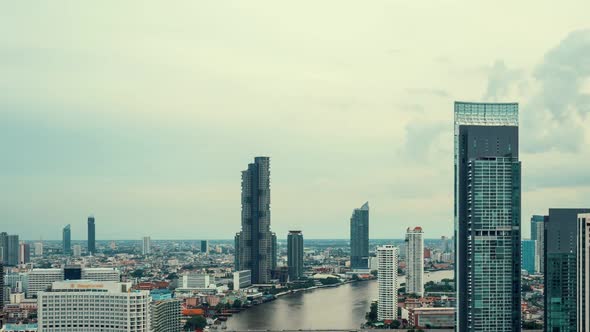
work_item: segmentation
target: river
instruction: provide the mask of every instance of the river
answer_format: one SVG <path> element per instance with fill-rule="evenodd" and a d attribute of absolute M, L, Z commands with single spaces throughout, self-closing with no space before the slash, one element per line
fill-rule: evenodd
<path fill-rule="evenodd" d="M 376 280 L 371 281 L 351 283 L 336 287 L 311 290 L 283 296 L 274 301 L 255 306 L 229 318 L 227 325 L 228 330 L 283 330 L 288 329 L 292 330 L 305 329 L 358 329 L 365 320 L 365 314 L 369 309 L 370 303 L 378 298 L 378 285 Z M 425 274 L 425 281 L 439 281 L 445 278 L 453 278 L 453 271 L 438 271 Z M 399 283 L 405 282 L 405 278 L 401 276 Z"/>

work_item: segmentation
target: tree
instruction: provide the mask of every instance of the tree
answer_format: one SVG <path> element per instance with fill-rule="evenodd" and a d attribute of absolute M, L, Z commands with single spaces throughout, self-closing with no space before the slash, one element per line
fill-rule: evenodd
<path fill-rule="evenodd" d="M 205 317 L 201 316 L 193 316 L 185 323 L 184 330 L 187 331 L 201 330 L 203 329 L 207 326 L 207 322 Z"/>
<path fill-rule="evenodd" d="M 390 323 L 390 327 L 394 329 L 398 329 L 401 325 L 400 321 L 398 320 L 394 320 Z"/>
<path fill-rule="evenodd" d="M 241 308 L 242 304 L 241 300 L 237 299 L 232 303 L 232 307 L 235 308 Z"/>
<path fill-rule="evenodd" d="M 377 321 L 378 317 L 378 305 L 376 302 L 372 302 L 374 303 L 371 303 L 370 310 L 371 311 L 367 312 L 365 317 L 366 319 L 369 323 L 373 323 Z"/>
<path fill-rule="evenodd" d="M 138 270 L 134 270 L 131 274 L 132 277 L 137 278 L 142 278 L 144 274 L 144 270 L 142 269 L 136 269 Z"/>

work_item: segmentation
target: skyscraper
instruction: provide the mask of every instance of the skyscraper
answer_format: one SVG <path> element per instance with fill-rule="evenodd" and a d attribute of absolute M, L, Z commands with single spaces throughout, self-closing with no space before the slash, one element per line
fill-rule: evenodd
<path fill-rule="evenodd" d="M 93 256 L 96 252 L 95 231 L 95 220 L 94 216 L 89 216 L 88 219 L 88 254 Z"/>
<path fill-rule="evenodd" d="M 499 104 L 455 102 L 454 109 L 455 123 L 455 163 L 455 251 L 456 255 L 455 278 L 457 285 L 457 331 L 521 331 L 521 265 L 520 174 L 518 127 L 518 103 Z"/>
<path fill-rule="evenodd" d="M 575 332 L 582 330 L 577 330 L 577 248 L 578 214 L 590 213 L 590 209 L 570 208 L 557 209 L 551 208 L 545 222 L 545 271 L 544 275 L 545 331 Z"/>
<path fill-rule="evenodd" d="M 144 236 L 142 242 L 142 253 L 143 255 L 147 255 L 151 254 L 151 238 L 148 236 Z"/>
<path fill-rule="evenodd" d="M 239 258 L 240 254 L 240 232 L 237 232 L 234 238 L 234 269 L 235 271 L 239 271 L 240 265 Z"/>
<path fill-rule="evenodd" d="M 18 257 L 19 265 L 21 265 L 26 264 L 30 262 L 30 246 L 27 242 L 22 241 L 19 245 Z"/>
<path fill-rule="evenodd" d="M 590 213 L 578 214 L 577 245 L 577 280 L 577 321 L 578 331 L 582 331 L 586 332 L 590 331 Z"/>
<path fill-rule="evenodd" d="M 362 207 L 354 210 L 350 222 L 350 232 L 351 254 L 351 260 L 350 267 L 353 269 L 368 269 L 369 249 L 369 206 L 367 201 Z"/>
<path fill-rule="evenodd" d="M 387 245 L 377 248 L 378 268 L 378 320 L 397 320 L 397 271 L 398 267 L 397 256 L 398 258 L 397 249 L 392 245 Z"/>
<path fill-rule="evenodd" d="M 406 257 L 406 293 L 413 293 L 423 297 L 424 293 L 424 285 L 423 281 L 424 273 L 424 245 L 423 232 L 421 227 L 417 227 L 413 228 L 408 228 L 406 235 L 406 248 L 407 252 Z"/>
<path fill-rule="evenodd" d="M 535 273 L 543 273 L 544 269 L 544 249 L 545 241 L 544 228 L 546 216 L 536 215 L 531 216 L 531 234 L 530 239 L 536 241 L 535 256 Z"/>
<path fill-rule="evenodd" d="M 527 271 L 530 275 L 535 273 L 535 268 L 536 244 L 536 240 L 522 240 L 521 253 L 521 265 L 522 269 Z"/>
<path fill-rule="evenodd" d="M 289 279 L 293 281 L 298 279 L 303 276 L 303 257 L 304 255 L 303 238 L 302 232 L 298 230 L 294 231 L 289 231 L 287 241 L 287 257 L 289 273 Z"/>
<path fill-rule="evenodd" d="M 242 172 L 242 197 L 241 202 L 242 206 L 241 221 L 241 233 L 235 238 L 239 239 L 238 250 L 239 250 L 237 259 L 238 265 L 237 271 L 246 270 L 252 270 L 252 284 L 269 283 L 271 276 L 271 270 L 273 266 L 273 241 L 270 226 L 271 217 L 270 212 L 270 161 L 268 157 L 256 157 L 254 163 L 248 164 L 248 169 Z"/>
<path fill-rule="evenodd" d="M 63 254 L 66 255 L 70 255 L 71 253 L 71 228 L 70 223 L 63 228 L 62 236 L 63 250 Z"/>
<path fill-rule="evenodd" d="M 0 235 L 0 262 L 7 266 L 8 263 L 8 234 L 5 232 L 1 232 Z"/>
<path fill-rule="evenodd" d="M 272 242 L 271 249 L 271 270 L 276 270 L 277 266 L 277 258 L 278 258 L 277 254 L 278 246 L 277 241 L 277 237 L 275 232 L 272 232 L 271 235 Z"/>
<path fill-rule="evenodd" d="M 201 250 L 200 248 L 201 253 L 206 254 L 210 253 L 209 252 L 209 248 L 208 241 L 206 240 L 201 240 Z"/>
<path fill-rule="evenodd" d="M 4 282 L 5 275 L 4 270 L 4 266 L 2 261 L 0 261 L 0 309 L 1 307 L 0 312 L 3 310 L 4 306 L 4 290 L 5 280 Z"/>

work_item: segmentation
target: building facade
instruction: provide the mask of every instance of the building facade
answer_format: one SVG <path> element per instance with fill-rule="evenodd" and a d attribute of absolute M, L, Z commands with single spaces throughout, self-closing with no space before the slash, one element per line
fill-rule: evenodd
<path fill-rule="evenodd" d="M 271 201 L 270 182 L 270 159 L 267 157 L 256 157 L 254 163 L 248 164 L 248 169 L 242 172 L 242 187 L 241 202 L 242 206 L 241 217 L 241 233 L 236 237 L 239 241 L 237 247 L 238 251 L 237 266 L 236 270 L 251 270 L 252 274 L 252 282 L 255 284 L 264 284 L 269 282 L 271 278 L 271 271 L 273 267 L 273 244 L 272 233 L 270 229 L 271 216 L 270 205 Z"/>
<path fill-rule="evenodd" d="M 233 272 L 233 284 L 234 290 L 239 290 L 248 287 L 252 284 L 251 277 L 251 271 L 249 270 L 243 270 L 241 271 L 237 271 Z"/>
<path fill-rule="evenodd" d="M 208 288 L 212 285 L 215 285 L 215 277 L 212 275 L 200 273 L 190 273 L 182 276 L 182 288 L 187 289 L 201 289 Z"/>
<path fill-rule="evenodd" d="M 477 103 L 455 102 L 455 143 L 455 205 L 454 209 L 455 223 L 455 279 L 457 283 L 457 331 L 495 331 L 500 332 L 521 331 L 521 250 L 520 173 L 518 123 L 518 103 Z"/>
<path fill-rule="evenodd" d="M 289 270 L 289 279 L 292 281 L 297 280 L 303 276 L 304 267 L 303 262 L 304 255 L 303 236 L 301 231 L 289 231 L 287 241 L 287 259 Z"/>
<path fill-rule="evenodd" d="M 70 223 L 63 228 L 62 233 L 63 254 L 66 255 L 70 255 L 71 253 L 71 228 Z"/>
<path fill-rule="evenodd" d="M 416 294 L 419 296 L 424 296 L 424 246 L 423 231 L 421 227 L 416 227 L 414 228 L 407 228 L 406 239 L 405 238 L 407 252 L 406 257 L 406 293 L 411 294 Z"/>
<path fill-rule="evenodd" d="M 182 330 L 181 319 L 181 301 L 178 299 L 168 299 L 164 300 L 156 300 L 151 303 L 151 332 L 178 332 Z"/>
<path fill-rule="evenodd" d="M 398 255 L 397 248 L 392 245 L 387 245 L 377 248 L 378 266 L 378 320 L 383 321 L 392 321 L 397 319 L 397 283 Z"/>
<path fill-rule="evenodd" d="M 51 268 L 47 269 L 33 269 L 29 272 L 28 279 L 28 288 L 26 294 L 27 297 L 37 297 L 38 292 L 45 291 L 51 286 L 53 282 L 60 281 L 64 281 L 64 270 L 59 268 Z"/>
<path fill-rule="evenodd" d="M 369 205 L 367 201 L 362 207 L 354 210 L 350 220 L 350 234 L 351 256 L 350 267 L 353 269 L 368 269 L 369 249 Z"/>
<path fill-rule="evenodd" d="M 200 248 L 201 253 L 205 254 L 209 253 L 209 245 L 207 240 L 202 240 L 201 243 L 201 250 Z"/>
<path fill-rule="evenodd" d="M 545 221 L 548 216 L 536 215 L 531 216 L 531 234 L 530 239 L 536 241 L 535 256 L 535 273 L 542 274 L 544 270 L 544 261 L 545 229 Z"/>
<path fill-rule="evenodd" d="M 28 264 L 30 261 L 30 244 L 29 244 L 25 242 L 21 242 L 19 245 L 18 258 L 19 256 L 19 264 L 21 265 Z"/>
<path fill-rule="evenodd" d="M 151 254 L 151 238 L 148 236 L 144 236 L 142 240 L 142 253 L 143 255 L 147 255 Z"/>
<path fill-rule="evenodd" d="M 88 217 L 87 226 L 87 238 L 88 242 L 87 245 L 88 255 L 92 255 L 96 254 L 96 249 L 95 228 L 95 220 L 94 216 L 90 216 Z"/>
<path fill-rule="evenodd" d="M 110 281 L 119 282 L 121 278 L 120 279 L 121 274 L 119 270 L 114 268 L 83 268 L 81 272 L 82 278 L 83 280 L 102 281 Z"/>
<path fill-rule="evenodd" d="M 536 270 L 535 267 L 536 248 L 537 246 L 536 240 L 521 240 L 521 255 L 522 257 L 521 262 L 521 266 L 522 270 L 526 270 L 528 274 L 534 274 Z"/>
<path fill-rule="evenodd" d="M 6 266 L 17 266 L 19 263 L 19 235 L 10 235 L 3 231 L 0 235 L 0 261 Z"/>
<path fill-rule="evenodd" d="M 577 330 L 581 332 L 586 332 L 590 331 L 590 213 L 578 214 L 577 247 L 577 294 Z"/>

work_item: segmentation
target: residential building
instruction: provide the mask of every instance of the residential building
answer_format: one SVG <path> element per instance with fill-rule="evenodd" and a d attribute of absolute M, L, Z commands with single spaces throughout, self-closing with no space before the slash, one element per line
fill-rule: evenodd
<path fill-rule="evenodd" d="M 545 234 L 545 221 L 548 216 L 536 215 L 531 216 L 531 234 L 530 239 L 536 241 L 535 256 L 535 273 L 540 274 L 544 273 L 544 256 Z"/>
<path fill-rule="evenodd" d="M 96 249 L 95 228 L 95 220 L 94 216 L 90 216 L 88 217 L 87 226 L 88 235 L 87 238 L 88 242 L 87 246 L 88 254 L 92 255 L 96 254 Z"/>
<path fill-rule="evenodd" d="M 405 238 L 407 252 L 406 257 L 406 293 L 411 294 L 415 294 L 419 296 L 424 296 L 424 246 L 423 231 L 421 227 L 416 227 L 414 228 L 407 228 L 406 239 Z"/>
<path fill-rule="evenodd" d="M 142 246 L 142 253 L 143 255 L 147 255 L 151 254 L 151 239 L 149 236 L 145 236 L 143 237 Z"/>
<path fill-rule="evenodd" d="M 421 329 L 425 328 L 430 329 L 450 329 L 454 328 L 456 311 L 454 307 L 420 307 L 416 308 L 409 309 L 409 316 L 408 321 L 410 326 L 416 329 Z"/>
<path fill-rule="evenodd" d="M 154 300 L 151 304 L 151 332 L 178 332 L 182 330 L 181 317 L 181 299 L 172 299 L 158 300 Z"/>
<path fill-rule="evenodd" d="M 362 207 L 354 210 L 350 222 L 350 234 L 351 256 L 351 260 L 350 265 L 352 269 L 368 269 L 369 247 L 369 205 L 367 201 Z"/>
<path fill-rule="evenodd" d="M 582 331 L 577 329 L 577 289 L 578 285 L 577 270 L 577 256 L 578 214 L 590 213 L 590 209 L 580 208 L 551 208 L 545 222 L 545 244 L 544 302 L 545 314 L 544 321 L 545 331 L 573 332 Z"/>
<path fill-rule="evenodd" d="M 52 283 L 51 291 L 40 292 L 38 298 L 38 332 L 59 332 L 95 331 L 114 332 L 127 331 L 146 332 L 150 331 L 150 295 L 148 291 L 131 291 L 132 283 L 110 282 L 100 282 L 85 280 L 63 281 Z"/>
<path fill-rule="evenodd" d="M 238 290 L 249 287 L 252 283 L 251 278 L 251 271 L 249 270 L 243 270 L 241 271 L 237 271 L 233 272 L 233 286 L 234 290 Z"/>
<path fill-rule="evenodd" d="M 6 266 L 17 266 L 19 261 L 18 257 L 19 253 L 19 239 L 18 235 L 10 235 L 3 231 L 0 235 L 0 261 Z"/>
<path fill-rule="evenodd" d="M 242 172 L 242 195 L 241 202 L 242 206 L 241 221 L 241 231 L 237 238 L 239 241 L 237 248 L 239 251 L 237 261 L 238 265 L 236 270 L 252 270 L 252 282 L 255 284 L 265 284 L 270 282 L 273 265 L 273 244 L 272 233 L 270 229 L 271 216 L 270 205 L 271 201 L 270 180 L 270 161 L 269 157 L 256 157 L 254 163 L 248 164 L 248 169 Z"/>
<path fill-rule="evenodd" d="M 104 281 L 113 281 L 117 282 L 120 281 L 120 276 L 121 274 L 119 270 L 114 268 L 83 268 L 81 272 L 81 277 L 83 280 Z"/>
<path fill-rule="evenodd" d="M 397 256 L 398 258 L 397 248 L 392 245 L 387 245 L 377 248 L 377 255 L 379 263 L 378 270 L 378 320 L 387 321 L 397 320 L 397 273 L 398 265 Z"/>
<path fill-rule="evenodd" d="M 275 232 L 271 232 L 271 270 L 276 270 L 277 266 L 277 262 L 278 256 L 277 257 L 278 252 L 278 248 L 277 237 Z"/>
<path fill-rule="evenodd" d="M 19 256 L 19 265 L 29 264 L 30 260 L 30 245 L 24 241 L 19 244 L 18 258 Z"/>
<path fill-rule="evenodd" d="M 201 243 L 201 250 L 200 248 L 201 253 L 206 254 L 210 253 L 209 252 L 209 245 L 207 240 L 202 240 Z"/>
<path fill-rule="evenodd" d="M 47 269 L 33 269 L 29 272 L 28 279 L 28 288 L 26 294 L 27 297 L 36 297 L 39 292 L 47 290 L 47 288 L 51 286 L 53 282 L 59 281 L 63 281 L 64 277 L 64 270 L 59 268 L 51 268 Z"/>
<path fill-rule="evenodd" d="M 287 263 L 289 270 L 289 279 L 292 281 L 296 280 L 302 277 L 304 269 L 303 262 L 304 255 L 303 236 L 301 231 L 295 230 L 297 231 L 289 231 L 288 235 L 287 244 Z"/>
<path fill-rule="evenodd" d="M 63 228 L 62 234 L 63 254 L 66 255 L 71 255 L 71 248 L 72 250 L 71 243 L 71 228 L 70 223 Z"/>
<path fill-rule="evenodd" d="M 521 251 L 521 255 L 522 257 L 521 262 L 521 266 L 522 270 L 526 270 L 528 274 L 535 274 L 535 265 L 536 247 L 537 245 L 536 240 L 522 240 Z"/>
<path fill-rule="evenodd" d="M 577 245 L 577 266 L 576 270 L 577 274 L 577 331 L 584 332 L 590 331 L 590 213 L 578 214 Z"/>
<path fill-rule="evenodd" d="M 457 331 L 464 332 L 485 331 L 508 332 L 521 330 L 521 219 L 521 170 L 519 156 L 518 103 L 480 103 L 454 102 L 455 146 L 455 202 L 454 213 L 456 249 L 455 279 L 457 283 Z"/>

